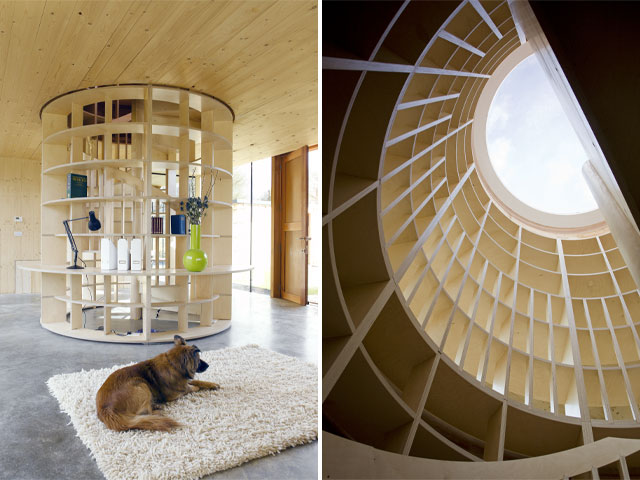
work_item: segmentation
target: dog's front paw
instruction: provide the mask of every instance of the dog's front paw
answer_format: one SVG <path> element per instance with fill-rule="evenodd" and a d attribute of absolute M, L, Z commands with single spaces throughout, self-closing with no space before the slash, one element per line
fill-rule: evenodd
<path fill-rule="evenodd" d="M 200 390 L 216 390 L 220 388 L 220 385 L 216 383 L 204 381 L 197 380 L 193 380 L 188 383 L 192 386 L 196 387 Z M 196 391 L 198 390 L 193 390 Z"/>
<path fill-rule="evenodd" d="M 218 390 L 220 387 L 220 385 L 216 383 L 203 381 L 198 383 L 201 389 L 212 390 Z"/>

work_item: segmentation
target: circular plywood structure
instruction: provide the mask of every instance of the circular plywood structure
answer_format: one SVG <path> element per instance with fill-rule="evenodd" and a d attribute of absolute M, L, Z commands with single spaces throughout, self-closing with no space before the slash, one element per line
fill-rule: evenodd
<path fill-rule="evenodd" d="M 446 15 L 432 5 L 412 1 L 391 21 L 353 85 L 354 93 L 342 109 L 329 110 L 325 122 L 339 122 L 342 128 L 328 131 L 325 145 L 335 145 L 335 151 L 324 151 L 331 161 L 323 229 L 325 287 L 323 293 L 323 413 L 327 430 L 386 451 L 413 456 L 463 461 L 518 459 L 564 451 L 612 435 L 640 438 L 638 404 L 640 393 L 640 296 L 614 240 L 597 215 L 553 224 L 525 214 L 522 219 L 481 177 L 476 137 L 483 93 L 500 67 L 521 45 L 507 2 L 448 4 Z M 403 43 L 395 41 L 396 30 L 429 32 L 421 39 Z M 442 25 L 424 25 L 425 12 L 444 17 Z M 380 64 L 409 58 L 410 68 Z M 349 70 L 352 64 L 333 60 L 331 65 Z"/>
<path fill-rule="evenodd" d="M 228 105 L 212 96 L 182 88 L 163 85 L 123 84 L 88 88 L 63 94 L 52 99 L 42 107 L 42 257 L 48 265 L 34 267 L 43 277 L 41 325 L 46 329 L 69 337 L 108 342 L 164 342 L 177 332 L 189 339 L 215 334 L 229 328 L 231 315 L 231 275 L 251 268 L 231 266 L 232 136 L 234 114 Z M 211 267 L 197 273 L 183 270 L 181 260 L 188 247 L 188 235 L 170 231 L 171 215 L 180 213 L 180 204 L 186 201 L 192 188 L 191 195 L 211 197 L 208 214 L 201 219 L 202 248 L 209 256 Z M 101 269 L 102 240 L 116 242 L 128 252 L 134 238 L 140 242 L 138 270 L 130 271 L 128 260 L 117 259 L 128 265 L 124 270 Z M 82 220 L 90 211 L 95 211 L 102 224 L 100 232 L 89 232 L 85 221 L 68 223 L 78 249 L 78 258 L 87 267 L 79 270 L 68 270 L 68 242 L 63 222 L 68 219 Z M 127 311 L 129 320 L 142 320 L 142 335 L 124 335 L 111 325 L 114 311 Z M 161 308 L 177 309 L 177 322 L 171 332 L 153 332 L 154 313 Z M 100 307 L 103 312 L 101 330 L 85 329 L 82 306 Z M 70 184 L 72 173 L 85 186 L 84 191 L 72 195 Z M 198 326 L 189 326 L 188 316 L 190 311 L 198 314 Z M 152 180 L 158 173 L 163 179 L 160 185 Z"/>

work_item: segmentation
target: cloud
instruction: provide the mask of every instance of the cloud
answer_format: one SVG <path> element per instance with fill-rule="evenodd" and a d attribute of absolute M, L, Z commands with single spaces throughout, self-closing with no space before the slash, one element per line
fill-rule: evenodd
<path fill-rule="evenodd" d="M 566 214 L 590 211 L 597 207 L 581 173 L 581 167 L 587 156 L 537 60 L 532 56 L 524 60 L 507 76 L 498 90 L 490 108 L 487 121 L 487 143 L 490 159 L 499 178 L 514 195 L 529 206 L 551 213 Z"/>
<path fill-rule="evenodd" d="M 505 137 L 499 137 L 494 139 L 493 139 L 488 144 L 488 149 L 491 161 L 496 171 L 503 171 L 509 166 L 509 158 L 511 154 L 512 146 L 510 140 Z"/>
<path fill-rule="evenodd" d="M 491 105 L 487 121 L 487 130 L 498 131 L 504 130 L 507 126 L 509 122 L 509 98 L 503 98 L 501 102 L 495 102 Z"/>
<path fill-rule="evenodd" d="M 551 163 L 552 162 L 547 163 L 548 182 L 559 190 L 566 190 L 570 183 L 576 180 L 576 173 L 581 176 L 580 168 L 576 164 L 566 160 L 564 159 Z"/>

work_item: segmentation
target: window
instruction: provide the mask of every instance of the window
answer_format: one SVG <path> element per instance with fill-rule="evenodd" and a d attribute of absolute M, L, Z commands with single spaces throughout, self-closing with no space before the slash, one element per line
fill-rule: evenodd
<path fill-rule="evenodd" d="M 308 205 L 309 217 L 309 236 L 311 239 L 308 245 L 309 252 L 308 257 L 308 301 L 311 303 L 318 303 L 318 293 L 321 280 L 321 226 L 322 222 L 320 201 L 321 161 L 319 150 L 316 148 L 309 151 L 308 157 L 309 191 Z"/>
<path fill-rule="evenodd" d="M 235 287 L 266 293 L 270 291 L 271 265 L 271 158 L 266 158 L 261 160 L 242 165 L 234 168 L 233 179 L 233 242 L 232 247 L 233 263 L 239 265 L 253 265 L 254 271 L 234 274 L 233 279 Z"/>

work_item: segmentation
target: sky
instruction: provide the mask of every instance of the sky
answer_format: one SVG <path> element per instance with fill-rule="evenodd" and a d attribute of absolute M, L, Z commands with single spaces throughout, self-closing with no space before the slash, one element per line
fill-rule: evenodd
<path fill-rule="evenodd" d="M 490 158 L 497 175 L 510 192 L 527 205 L 545 212 L 560 214 L 574 214 L 595 210 L 597 206 L 582 175 L 581 168 L 587 157 L 546 76 L 534 54 L 524 60 L 509 73 L 497 91 L 489 110 L 487 125 L 487 145 Z"/>

